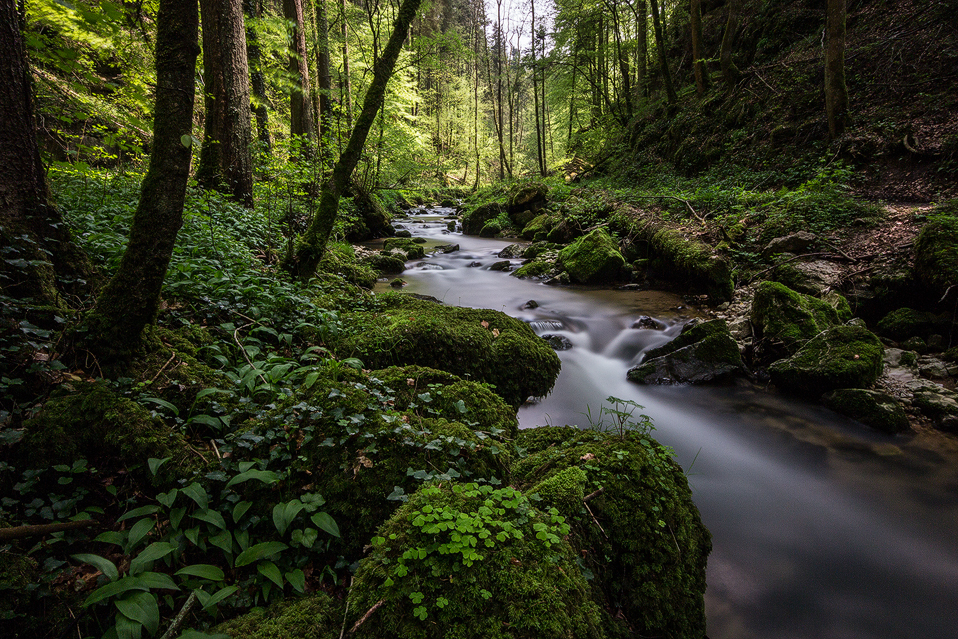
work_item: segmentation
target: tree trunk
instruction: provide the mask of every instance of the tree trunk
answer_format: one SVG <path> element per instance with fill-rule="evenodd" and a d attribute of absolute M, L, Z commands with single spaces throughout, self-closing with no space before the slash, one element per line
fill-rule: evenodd
<path fill-rule="evenodd" d="M 373 68 L 373 78 L 346 147 L 334 166 L 330 179 L 323 185 L 318 208 L 297 251 L 295 270 L 303 280 L 313 276 L 322 257 L 338 212 L 340 196 L 348 184 L 351 175 L 360 158 L 366 139 L 382 103 L 388 83 L 412 22 L 422 0 L 403 0 L 398 12 L 393 31 L 382 53 Z"/>
<path fill-rule="evenodd" d="M 844 61 L 846 20 L 846 0 L 828 0 L 827 7 L 825 65 L 825 86 L 826 108 L 830 139 L 837 139 L 843 134 L 848 116 L 848 97 L 845 79 Z"/>
<path fill-rule="evenodd" d="M 90 345 L 102 364 L 129 358 L 139 343 L 141 334 L 146 325 L 154 320 L 158 309 L 162 285 L 181 224 L 192 151 L 189 141 L 193 117 L 195 62 L 199 53 L 197 0 L 161 0 L 157 16 L 156 63 L 156 92 L 153 129 L 154 139 L 148 170 L 142 184 L 140 200 L 131 226 L 129 241 L 116 274 L 103 290 L 87 320 Z"/>
<path fill-rule="evenodd" d="M 739 13 L 741 0 L 728 0 L 728 16 L 726 26 L 721 45 L 720 54 L 720 61 L 723 79 L 726 84 L 729 88 L 733 87 L 739 80 L 741 76 L 741 72 L 735 64 L 732 58 L 732 46 L 735 34 L 738 29 L 739 21 Z"/>
<path fill-rule="evenodd" d="M 648 35 L 647 12 L 647 4 L 646 0 L 640 0 L 636 4 L 636 12 L 637 22 L 636 26 L 638 39 L 637 48 L 636 92 L 638 97 L 642 98 L 646 97 L 648 70 Z"/>
<path fill-rule="evenodd" d="M 248 208 L 253 208 L 253 182 L 250 149 L 252 140 L 249 77 L 244 20 L 241 0 L 200 0 L 202 27 L 206 117 L 204 139 L 196 176 L 202 186 L 223 191 Z"/>
<path fill-rule="evenodd" d="M 319 92 L 319 140 L 329 136 L 332 122 L 332 115 L 330 57 L 326 0 L 316 0 L 317 32 L 317 81 Z"/>
<path fill-rule="evenodd" d="M 537 76 L 536 37 L 535 2 L 530 0 L 531 12 L 532 48 L 531 50 L 532 64 L 532 80 L 534 99 L 534 121 L 536 133 L 536 148 L 538 169 L 540 176 L 545 176 L 544 159 L 544 142 L 540 125 L 540 115 L 539 96 Z"/>
<path fill-rule="evenodd" d="M 14 0 L 0 0 L 0 77 L 0 173 L 0 243 L 3 247 L 5 260 L 0 263 L 0 283 L 4 295 L 46 306 L 59 305 L 56 277 L 83 275 L 91 270 L 83 252 L 75 245 L 59 211 L 49 202 L 44 170 L 37 141 L 33 110 L 30 74 L 21 29 L 22 17 Z"/>
<path fill-rule="evenodd" d="M 310 90 L 310 85 L 305 36 L 304 14 L 301 0 L 283 0 L 283 8 L 284 16 L 288 22 L 292 24 L 291 37 L 293 46 L 290 52 L 289 63 L 289 71 L 294 78 L 298 78 L 297 86 L 290 92 L 290 136 L 302 136 L 304 144 L 308 145 L 312 143 L 315 133 L 315 125 L 309 100 Z"/>
<path fill-rule="evenodd" d="M 677 102 L 677 95 L 674 88 L 667 60 L 661 19 L 658 4 L 658 0 L 651 0 L 651 4 L 653 21 L 653 28 L 663 80 L 666 92 L 668 104 L 674 106 Z"/>
<path fill-rule="evenodd" d="M 709 87 L 710 80 L 706 64 L 704 58 L 705 54 L 704 51 L 701 16 L 701 0 L 691 0 L 690 9 L 690 17 L 693 57 L 693 67 L 697 93 L 702 96 Z"/>
<path fill-rule="evenodd" d="M 262 55 L 256 30 L 250 22 L 250 18 L 259 18 L 261 14 L 260 0 L 244 0 L 244 11 L 246 15 L 246 28 L 247 56 L 250 72 L 250 82 L 255 103 L 252 108 L 257 124 L 257 138 L 267 153 L 271 148 L 271 140 L 268 125 L 268 111 L 264 76 L 262 70 Z"/>

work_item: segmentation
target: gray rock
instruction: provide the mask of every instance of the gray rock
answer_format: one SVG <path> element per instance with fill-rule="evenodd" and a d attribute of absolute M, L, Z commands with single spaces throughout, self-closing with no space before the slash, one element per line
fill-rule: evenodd
<path fill-rule="evenodd" d="M 507 246 L 496 255 L 501 258 L 512 259 L 517 259 L 522 257 L 525 250 L 525 246 L 518 244 L 512 244 Z"/>
<path fill-rule="evenodd" d="M 459 244 L 448 244 L 444 245 L 439 245 L 435 247 L 434 252 L 446 254 L 459 251 L 460 247 Z"/>
<path fill-rule="evenodd" d="M 835 411 L 860 422 L 877 430 L 891 434 L 902 432 L 909 429 L 909 421 L 901 405 L 891 396 L 881 392 L 863 389 L 838 389 L 828 393 L 823 397 L 825 405 Z"/>
<path fill-rule="evenodd" d="M 918 364 L 919 374 L 923 377 L 931 379 L 944 379 L 950 377 L 948 367 L 945 362 L 935 358 L 927 356 L 923 356 L 918 359 Z"/>
<path fill-rule="evenodd" d="M 649 316 L 641 316 L 632 324 L 631 328 L 635 329 L 656 330 L 663 330 L 667 327 L 664 323 Z"/>
<path fill-rule="evenodd" d="M 744 368 L 737 344 L 732 338 L 725 323 L 720 320 L 713 320 L 689 328 L 673 341 L 649 352 L 650 359 L 629 370 L 627 376 L 630 381 L 645 384 L 704 383 L 742 372 Z"/>
<path fill-rule="evenodd" d="M 489 268 L 489 270 L 494 271 L 509 271 L 511 267 L 511 262 L 507 260 L 504 260 L 493 263 Z"/>
<path fill-rule="evenodd" d="M 540 337 L 549 343 L 550 347 L 557 351 L 562 351 L 571 349 L 573 346 L 572 342 L 565 336 L 554 334 L 545 334 Z"/>
<path fill-rule="evenodd" d="M 772 239 L 763 251 L 763 257 L 769 257 L 774 254 L 787 252 L 792 253 L 801 253 L 806 251 L 817 239 L 816 235 L 807 231 L 801 231 L 787 236 Z"/>

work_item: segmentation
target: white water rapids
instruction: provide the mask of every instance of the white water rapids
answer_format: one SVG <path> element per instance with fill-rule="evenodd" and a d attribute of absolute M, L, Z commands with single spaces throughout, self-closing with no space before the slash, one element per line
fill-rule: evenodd
<path fill-rule="evenodd" d="M 458 251 L 409 262 L 401 277 L 407 282 L 406 291 L 434 296 L 447 304 L 497 309 L 531 323 L 537 332 L 566 336 L 573 348 L 559 352 L 563 367 L 552 394 L 540 402 L 519 409 L 520 426 L 588 424 L 587 412 L 596 415 L 608 395 L 637 401 L 654 421 L 656 439 L 674 448 L 678 462 L 687 470 L 695 501 L 713 537 L 706 600 L 710 639 L 952 639 L 958 636 L 958 441 L 932 432 L 894 437 L 878 434 L 816 405 L 803 403 L 746 383 L 717 387 L 645 387 L 626 381 L 626 372 L 645 350 L 674 338 L 691 312 L 679 297 L 664 293 L 547 286 L 488 269 L 508 242 L 448 233 L 442 217 L 452 210 L 435 208 L 399 224 L 428 240 L 426 247 L 450 243 L 461 245 Z M 664 331 L 630 328 L 640 316 L 652 316 L 668 326 Z M 535 309 L 523 308 L 530 299 L 539 303 Z"/>

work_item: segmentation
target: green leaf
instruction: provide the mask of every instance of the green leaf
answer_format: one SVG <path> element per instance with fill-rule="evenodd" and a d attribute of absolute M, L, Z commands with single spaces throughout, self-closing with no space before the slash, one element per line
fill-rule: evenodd
<path fill-rule="evenodd" d="M 203 510 L 197 512 L 192 515 L 194 518 L 208 523 L 215 526 L 221 530 L 225 530 L 227 527 L 225 520 L 221 514 L 214 510 Z"/>
<path fill-rule="evenodd" d="M 224 571 L 219 567 L 208 564 L 195 564 L 184 567 L 175 573 L 176 576 L 193 576 L 212 581 L 223 581 L 225 577 Z"/>
<path fill-rule="evenodd" d="M 296 498 L 287 503 L 276 504 L 273 509 L 272 513 L 273 521 L 280 535 L 284 535 L 290 524 L 295 518 L 306 506 Z"/>
<path fill-rule="evenodd" d="M 154 477 L 157 473 L 158 469 L 165 463 L 171 459 L 171 457 L 167 457 L 162 459 L 154 458 L 149 458 L 148 461 L 149 469 Z"/>
<path fill-rule="evenodd" d="M 183 493 L 189 497 L 198 505 L 201 510 L 208 510 L 208 495 L 205 489 L 198 483 L 196 481 L 182 489 Z"/>
<path fill-rule="evenodd" d="M 220 589 L 210 597 L 207 603 L 203 605 L 203 610 L 206 611 L 213 607 L 223 600 L 235 593 L 240 589 L 236 586 L 231 585 Z"/>
<path fill-rule="evenodd" d="M 148 402 L 153 403 L 157 405 L 170 411 L 174 416 L 178 416 L 179 411 L 176 406 L 167 401 L 160 398 L 154 397 L 141 397 L 140 400 L 142 402 Z"/>
<path fill-rule="evenodd" d="M 214 546 L 224 551 L 228 558 L 232 556 L 233 549 L 232 536 L 230 530 L 223 530 L 223 531 L 209 538 L 209 542 Z"/>
<path fill-rule="evenodd" d="M 115 627 L 117 639 L 140 639 L 142 632 L 142 624 L 137 621 L 131 619 L 122 614 L 118 614 L 115 618 Z"/>
<path fill-rule="evenodd" d="M 257 571 L 275 584 L 276 584 L 278 588 L 282 589 L 283 585 L 283 577 L 278 567 L 272 561 L 267 561 L 257 564 Z"/>
<path fill-rule="evenodd" d="M 242 518 L 252 505 L 252 502 L 246 501 L 242 501 L 237 503 L 233 510 L 232 516 L 235 523 L 239 523 Z"/>
<path fill-rule="evenodd" d="M 171 526 L 174 530 L 178 530 L 181 522 L 186 512 L 186 508 L 184 507 L 177 508 L 171 509 L 170 514 L 170 522 Z"/>
<path fill-rule="evenodd" d="M 116 607 L 124 616 L 141 624 L 146 628 L 151 635 L 156 634 L 160 619 L 158 606 L 155 596 L 148 592 L 137 591 L 130 593 L 122 598 L 114 600 Z"/>
<path fill-rule="evenodd" d="M 340 532 L 338 526 L 332 517 L 327 513 L 325 511 L 316 513 L 311 517 L 311 521 L 319 528 L 336 537 L 340 537 Z"/>
<path fill-rule="evenodd" d="M 181 144 L 185 147 L 190 148 L 192 145 L 192 141 L 193 137 L 188 134 L 183 134 L 180 138 Z"/>
<path fill-rule="evenodd" d="M 145 584 L 146 589 L 162 589 L 179 590 L 179 588 L 168 574 L 153 572 L 144 572 L 136 577 L 141 583 Z"/>
<path fill-rule="evenodd" d="M 253 479 L 260 481 L 265 484 L 273 484 L 281 479 L 280 475 L 272 471 L 263 471 L 256 469 L 250 469 L 235 476 L 227 483 L 226 488 Z"/>
<path fill-rule="evenodd" d="M 123 546 L 127 537 L 126 534 L 115 531 L 106 531 L 94 537 L 94 541 L 112 544 L 119 546 Z"/>
<path fill-rule="evenodd" d="M 72 555 L 73 558 L 83 563 L 89 564 L 95 567 L 111 581 L 116 581 L 119 577 L 119 571 L 115 564 L 111 561 L 98 555 L 81 553 Z"/>
<path fill-rule="evenodd" d="M 117 518 L 117 522 L 132 518 L 155 513 L 161 509 L 157 506 L 153 505 L 147 505 L 133 510 L 126 513 Z"/>
<path fill-rule="evenodd" d="M 288 583 L 290 583 L 297 592 L 301 593 L 305 593 L 305 575 L 301 568 L 285 573 L 285 577 Z"/>
<path fill-rule="evenodd" d="M 124 550 L 128 553 L 139 544 L 154 527 L 156 523 L 151 519 L 140 519 L 131 527 Z"/>
<path fill-rule="evenodd" d="M 154 542 L 149 545 L 132 560 L 130 566 L 130 574 L 137 574 L 149 566 L 152 562 L 164 557 L 173 552 L 177 548 L 174 544 L 167 542 Z"/>
<path fill-rule="evenodd" d="M 128 576 L 104 585 L 96 590 L 84 601 L 83 606 L 86 607 L 98 602 L 109 598 L 130 590 L 147 590 L 150 588 L 138 577 L 134 577 Z"/>
<path fill-rule="evenodd" d="M 161 504 L 167 508 L 171 507 L 179 493 L 179 489 L 172 489 L 171 491 L 164 493 L 159 493 L 157 496 L 157 501 Z"/>
<path fill-rule="evenodd" d="M 244 566 L 286 550 L 289 547 L 284 543 L 272 541 L 273 542 L 263 542 L 252 546 L 240 554 L 236 559 L 235 566 L 238 567 Z"/>
<path fill-rule="evenodd" d="M 188 629 L 179 635 L 178 639 L 231 639 L 230 635 L 220 633 L 210 634 L 191 629 Z"/>

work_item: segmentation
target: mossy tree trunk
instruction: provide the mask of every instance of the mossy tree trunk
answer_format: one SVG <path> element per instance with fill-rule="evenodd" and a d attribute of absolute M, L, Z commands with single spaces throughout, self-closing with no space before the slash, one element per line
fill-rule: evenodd
<path fill-rule="evenodd" d="M 103 364 L 128 358 L 138 346 L 143 328 L 154 320 L 158 309 L 162 285 L 172 254 L 177 234 L 181 226 L 192 151 L 189 141 L 192 125 L 195 65 L 199 49 L 197 40 L 198 26 L 197 0 L 161 0 L 157 17 L 156 64 L 156 101 L 154 115 L 154 140 L 148 170 L 142 184 L 140 200 L 131 227 L 129 241 L 117 272 L 101 293 L 87 320 L 90 348 Z"/>
<path fill-rule="evenodd" d="M 741 76 L 741 72 L 735 64 L 732 58 L 732 47 L 735 35 L 738 29 L 740 17 L 740 7 L 742 0 L 728 0 L 728 14 L 726 26 L 721 45 L 720 54 L 720 62 L 723 80 L 729 88 L 737 84 Z"/>
<path fill-rule="evenodd" d="M 825 87 L 826 109 L 830 139 L 834 140 L 843 134 L 848 115 L 848 96 L 845 78 L 844 62 L 846 27 L 846 0 L 827 0 L 825 66 Z"/>
<path fill-rule="evenodd" d="M 196 178 L 204 187 L 223 191 L 248 208 L 253 207 L 253 181 L 250 149 L 252 140 L 249 72 L 242 0 L 201 0 L 206 117 L 204 138 Z"/>
<path fill-rule="evenodd" d="M 709 87 L 710 80 L 704 57 L 705 57 L 703 40 L 702 25 L 701 0 L 691 0 L 690 9 L 690 20 L 693 55 L 693 67 L 697 93 L 702 96 Z"/>
<path fill-rule="evenodd" d="M 90 273 L 90 267 L 85 255 L 72 241 L 71 235 L 58 210 L 49 202 L 44 170 L 36 137 L 29 67 L 26 57 L 22 32 L 23 17 L 15 0 L 1 0 L 0 6 L 0 134 L 0 231 L 4 259 L 0 264 L 0 287 L 5 295 L 47 306 L 58 305 L 57 277 L 75 279 Z"/>
<path fill-rule="evenodd" d="M 309 97 L 311 91 L 306 49 L 304 13 L 301 0 L 283 0 L 283 12 L 286 19 L 292 26 L 290 37 L 293 45 L 289 54 L 289 71 L 292 77 L 298 80 L 290 95 L 290 136 L 300 136 L 306 148 L 306 155 L 310 155 L 309 146 L 315 138 L 315 123 Z"/>
<path fill-rule="evenodd" d="M 418 10 L 422 0 L 403 0 L 398 12 L 392 33 L 381 55 L 374 66 L 372 80 L 346 147 L 336 163 L 329 178 L 322 188 L 318 208 L 297 250 L 294 264 L 287 265 L 304 280 L 313 276 L 322 257 L 338 213 L 339 201 L 359 160 L 370 129 L 382 104 L 387 85 L 399 56 L 410 25 Z"/>
<path fill-rule="evenodd" d="M 652 0 L 651 3 L 654 36 L 658 53 L 658 56 L 668 103 L 671 106 L 675 106 L 678 100 L 668 64 L 667 55 L 664 39 L 662 21 L 658 4 L 658 0 Z"/>
<path fill-rule="evenodd" d="M 246 16 L 246 32 L 247 54 L 252 94 L 256 102 L 252 108 L 257 124 L 257 137 L 264 150 L 269 151 L 271 147 L 271 140 L 268 125 L 268 114 L 264 76 L 262 70 L 262 54 L 256 29 L 251 23 L 251 19 L 258 19 L 261 14 L 261 5 L 260 0 L 243 0 L 244 12 Z"/>

